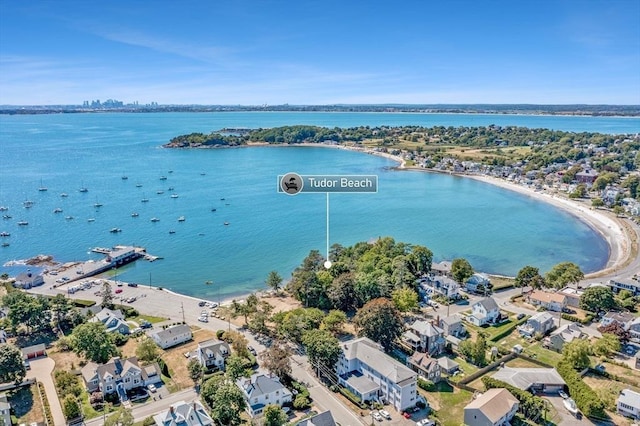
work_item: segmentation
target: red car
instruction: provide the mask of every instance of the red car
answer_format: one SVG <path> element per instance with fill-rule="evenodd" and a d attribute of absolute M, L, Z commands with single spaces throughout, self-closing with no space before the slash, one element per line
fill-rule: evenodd
<path fill-rule="evenodd" d="M 411 418 L 411 414 L 409 414 L 409 413 L 405 411 L 406 412 L 402 412 L 402 416 L 406 419 L 410 419 Z"/>
<path fill-rule="evenodd" d="M 123 291 L 123 289 L 119 288 L 115 290 L 115 292 L 116 294 L 124 292 Z"/>

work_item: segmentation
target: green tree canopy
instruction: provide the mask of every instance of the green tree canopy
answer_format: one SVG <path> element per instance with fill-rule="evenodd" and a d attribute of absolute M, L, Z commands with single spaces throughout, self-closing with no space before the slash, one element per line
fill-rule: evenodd
<path fill-rule="evenodd" d="M 451 268 L 451 272 L 453 277 L 459 284 L 463 284 L 466 280 L 472 276 L 474 272 L 473 268 L 467 260 L 463 258 L 457 258 L 452 261 Z"/>
<path fill-rule="evenodd" d="M 240 416 L 246 406 L 246 402 L 240 389 L 237 385 L 223 376 L 214 376 L 204 382 L 202 387 L 201 394 L 209 406 L 212 407 L 211 414 L 213 419 L 220 425 L 237 426 L 241 424 L 242 420 Z"/>
<path fill-rule="evenodd" d="M 118 351 L 107 332 L 103 324 L 99 322 L 90 322 L 80 325 L 75 328 L 72 334 L 72 344 L 75 352 L 89 360 L 99 363 L 105 363 L 113 356 L 117 355 Z"/>
<path fill-rule="evenodd" d="M 539 274 L 539 269 L 532 266 L 524 266 L 518 273 L 515 279 L 515 285 L 518 287 L 532 287 L 536 289 L 539 289 L 544 286 L 544 278 Z"/>
<path fill-rule="evenodd" d="M 616 304 L 612 290 L 608 287 L 598 286 L 592 286 L 586 289 L 585 289 L 579 300 L 580 308 L 592 312 L 606 311 L 616 306 Z"/>
<path fill-rule="evenodd" d="M 291 375 L 291 362 L 290 362 L 292 353 L 286 344 L 280 341 L 275 341 L 267 350 L 260 354 L 260 356 L 262 367 L 271 373 L 274 374 L 283 380 Z"/>
<path fill-rule="evenodd" d="M 270 271 L 266 280 L 266 285 L 277 293 L 279 290 L 282 284 L 283 280 L 282 278 L 277 271 Z"/>
<path fill-rule="evenodd" d="M 620 350 L 621 346 L 620 339 L 614 334 L 604 333 L 601 338 L 597 339 L 592 348 L 594 355 L 600 356 L 604 356 L 608 357 Z"/>
<path fill-rule="evenodd" d="M 400 335 L 405 327 L 400 313 L 390 300 L 383 298 L 379 298 L 370 301 L 361 308 L 354 317 L 353 322 L 358 332 L 358 336 L 365 336 L 379 343 L 389 352 L 393 343 Z"/>
<path fill-rule="evenodd" d="M 279 405 L 270 404 L 265 407 L 264 412 L 264 426 L 282 426 L 287 424 L 288 418 L 286 414 Z"/>
<path fill-rule="evenodd" d="M 146 338 L 139 342 L 135 352 L 138 359 L 144 363 L 150 363 L 156 361 L 159 355 L 158 347 L 154 340 L 150 338 Z"/>
<path fill-rule="evenodd" d="M 564 345 L 562 349 L 562 354 L 563 360 L 565 360 L 576 369 L 580 370 L 589 366 L 590 362 L 591 346 L 589 341 L 585 339 L 574 339 L 574 340 Z"/>
<path fill-rule="evenodd" d="M 331 310 L 322 320 L 320 328 L 328 331 L 335 335 L 341 333 L 343 326 L 347 320 L 347 316 L 343 311 L 339 310 Z"/>
<path fill-rule="evenodd" d="M 26 375 L 26 369 L 24 365 L 22 353 L 19 348 L 18 348 L 12 344 L 0 344 L 0 383 L 13 382 L 17 384 L 21 383 Z"/>
<path fill-rule="evenodd" d="M 408 287 L 401 287 L 403 288 L 398 288 L 393 291 L 391 296 L 394 303 L 398 310 L 402 312 L 408 312 L 413 310 L 418 307 L 418 295 L 415 290 Z"/>
<path fill-rule="evenodd" d="M 134 422 L 134 418 L 131 410 L 121 406 L 112 414 L 105 420 L 104 426 L 133 426 Z"/>
<path fill-rule="evenodd" d="M 584 274 L 581 270 L 579 266 L 571 262 L 563 262 L 554 266 L 546 275 L 546 281 L 551 287 L 560 289 L 570 284 L 576 284 L 584 278 Z"/>
<path fill-rule="evenodd" d="M 79 418 L 81 414 L 81 410 L 80 405 L 77 399 L 74 395 L 69 394 L 65 396 L 62 402 L 62 407 L 63 413 L 66 419 L 70 420 Z"/>
<path fill-rule="evenodd" d="M 312 366 L 322 365 L 328 369 L 333 370 L 341 352 L 339 342 L 335 336 L 326 330 L 321 330 L 315 329 L 306 332 L 303 337 L 303 342 L 310 362 Z"/>
<path fill-rule="evenodd" d="M 191 358 L 187 364 L 187 369 L 190 377 L 196 385 L 200 382 L 204 374 L 204 369 L 201 363 L 197 359 Z"/>

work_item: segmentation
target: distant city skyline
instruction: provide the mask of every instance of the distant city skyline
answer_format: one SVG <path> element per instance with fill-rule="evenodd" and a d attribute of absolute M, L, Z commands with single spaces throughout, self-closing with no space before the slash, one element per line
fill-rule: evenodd
<path fill-rule="evenodd" d="M 297 2 L 273 1 L 115 1 L 100 3 L 67 0 L 19 2 L 0 0 L 0 105 L 80 105 L 85 101 L 116 99 L 126 104 L 274 105 L 381 104 L 640 104 L 640 2 L 633 0 L 587 0 L 489 1 L 455 0 L 444 2 L 409 1 L 394 3 L 386 1 L 350 2 L 330 0 Z"/>

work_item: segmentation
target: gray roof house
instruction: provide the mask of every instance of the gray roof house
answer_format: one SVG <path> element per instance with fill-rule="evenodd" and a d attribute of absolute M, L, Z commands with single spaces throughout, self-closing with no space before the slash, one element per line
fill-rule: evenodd
<path fill-rule="evenodd" d="M 435 383 L 439 382 L 441 379 L 441 373 L 442 369 L 436 358 L 431 358 L 428 354 L 416 351 L 412 356 L 407 358 L 407 366 L 423 377 Z"/>
<path fill-rule="evenodd" d="M 118 357 L 114 357 L 105 364 L 99 364 L 92 362 L 88 363 L 80 370 L 88 392 L 91 393 L 99 390 L 106 394 L 117 392 L 122 401 L 127 400 L 126 391 L 136 388 L 143 387 L 152 383 L 159 383 L 161 378 L 157 364 L 153 364 L 145 367 L 140 366 L 136 356 L 125 359 Z"/>
<path fill-rule="evenodd" d="M 429 321 L 417 320 L 410 326 L 408 331 L 403 334 L 405 341 L 416 350 L 423 352 L 427 352 L 433 355 L 439 354 L 444 349 L 445 340 L 443 337 L 443 330 Z"/>
<path fill-rule="evenodd" d="M 575 339 L 584 337 L 584 333 L 582 333 L 581 329 L 576 324 L 572 323 L 568 323 L 563 325 L 551 333 L 547 339 L 546 339 L 544 344 L 551 349 L 555 350 L 559 352 L 561 351 L 565 343 L 569 343 Z"/>
<path fill-rule="evenodd" d="M 385 354 L 377 343 L 365 337 L 362 337 L 339 343 L 343 352 L 335 366 L 339 384 L 345 387 L 355 394 L 363 401 L 385 401 L 392 405 L 398 412 L 414 406 L 417 393 L 417 374 L 406 366 Z"/>
<path fill-rule="evenodd" d="M 258 373 L 253 375 L 248 379 L 243 377 L 236 382 L 238 386 L 242 391 L 247 403 L 247 410 L 252 417 L 263 413 L 264 408 L 269 404 L 273 404 L 281 406 L 286 403 L 292 401 L 292 394 L 279 380 L 277 376 L 261 374 Z"/>
<path fill-rule="evenodd" d="M 617 401 L 617 409 L 618 413 L 624 416 L 629 417 L 636 419 L 640 419 L 640 393 L 633 391 L 629 389 L 625 389 L 620 392 Z"/>
<path fill-rule="evenodd" d="M 532 337 L 538 333 L 544 335 L 552 329 L 555 325 L 555 321 L 553 316 L 548 312 L 541 312 L 534 315 L 528 319 L 526 323 L 518 327 L 518 331 L 524 336 Z"/>
<path fill-rule="evenodd" d="M 602 318 L 600 322 L 600 326 L 607 326 L 615 322 L 619 324 L 624 328 L 628 327 L 628 326 L 636 317 L 630 313 L 624 312 L 607 312 Z"/>
<path fill-rule="evenodd" d="M 229 346 L 226 342 L 215 339 L 211 339 L 205 341 L 199 342 L 196 350 L 191 352 L 191 357 L 196 358 L 201 365 L 207 370 L 217 369 L 223 371 L 225 368 L 225 360 L 230 354 L 230 350 Z"/>
<path fill-rule="evenodd" d="M 44 284 L 44 277 L 40 274 L 33 274 L 29 269 L 27 272 L 19 274 L 15 279 L 13 286 L 18 288 L 25 289 L 31 289 L 29 288 L 40 286 Z"/>
<path fill-rule="evenodd" d="M 89 319 L 89 322 L 100 322 L 104 324 L 106 328 L 107 332 L 118 332 L 122 334 L 130 334 L 130 328 L 128 324 L 124 321 L 124 316 L 119 309 L 111 310 L 107 308 L 103 308 L 102 310 Z"/>
<path fill-rule="evenodd" d="M 459 315 L 455 314 L 450 316 L 442 318 L 438 321 L 438 326 L 442 329 L 445 336 L 450 336 L 459 337 L 465 334 L 465 331 L 462 323 L 462 319 Z"/>
<path fill-rule="evenodd" d="M 492 376 L 494 379 L 503 381 L 519 389 L 538 393 L 541 392 L 556 392 L 564 388 L 566 384 L 555 368 L 516 368 L 504 367 L 499 370 Z"/>
<path fill-rule="evenodd" d="M 195 399 L 192 403 L 187 403 L 184 401 L 180 401 L 172 405 L 166 410 L 161 412 L 153 417 L 156 426 L 210 426 L 215 424 L 206 411 L 202 404 Z"/>
<path fill-rule="evenodd" d="M 151 333 L 150 332 L 150 337 L 155 341 L 157 345 L 163 349 L 169 348 L 191 340 L 192 338 L 192 333 L 190 327 L 185 324 L 181 324 L 161 330 L 157 330 Z"/>
<path fill-rule="evenodd" d="M 1 393 L 0 396 L 0 419 L 4 425 L 12 425 L 10 410 L 11 410 L 11 406 L 5 393 Z"/>
<path fill-rule="evenodd" d="M 471 323 L 477 326 L 493 323 L 500 317 L 500 310 L 498 305 L 494 299 L 490 297 L 480 300 L 472 305 L 472 313 L 467 318 Z"/>
<path fill-rule="evenodd" d="M 511 420 L 517 412 L 519 406 L 519 402 L 507 389 L 501 388 L 494 388 L 488 390 L 466 405 L 464 409 L 464 424 L 472 426 L 500 426 L 509 425 Z"/>
<path fill-rule="evenodd" d="M 443 371 L 447 373 L 447 374 L 451 374 L 458 370 L 459 370 L 459 364 L 453 360 L 445 356 L 438 358 L 438 363 Z"/>
<path fill-rule="evenodd" d="M 305 419 L 296 424 L 296 426 L 338 426 L 334 419 L 330 411 L 326 411 L 321 413 L 320 413 L 313 416 Z"/>

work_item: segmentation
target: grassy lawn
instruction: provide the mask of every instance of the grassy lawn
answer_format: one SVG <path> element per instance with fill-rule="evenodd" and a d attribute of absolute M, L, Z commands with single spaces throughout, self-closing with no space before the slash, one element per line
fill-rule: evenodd
<path fill-rule="evenodd" d="M 7 394 L 9 403 L 11 404 L 12 411 L 17 419 L 18 424 L 29 424 L 33 422 L 44 422 L 44 412 L 38 393 L 36 385 L 34 383 L 33 385 L 20 388 L 17 392 L 10 392 Z"/>
<path fill-rule="evenodd" d="M 523 353 L 536 359 L 547 364 L 555 366 L 559 362 L 562 357 L 561 354 L 543 347 L 540 342 L 537 342 L 528 347 L 526 347 Z"/>
<path fill-rule="evenodd" d="M 128 318 L 127 321 L 133 321 L 139 324 L 141 320 L 145 320 L 153 324 L 167 320 L 167 318 L 148 315 L 139 314 L 138 316 Z"/>
<path fill-rule="evenodd" d="M 515 280 L 512 278 L 505 277 L 499 276 L 495 276 L 491 275 L 490 280 L 493 285 L 493 290 L 494 292 L 503 288 L 513 287 Z"/>
<path fill-rule="evenodd" d="M 435 392 L 426 392 L 420 389 L 420 393 L 425 396 L 431 406 L 435 411 L 435 415 L 444 426 L 458 426 L 462 424 L 463 420 L 463 408 L 472 400 L 472 394 L 467 391 L 452 387 L 445 382 L 437 383 Z"/>
<path fill-rule="evenodd" d="M 168 389 L 172 392 L 192 387 L 194 384 L 189 375 L 187 369 L 188 360 L 184 355 L 186 352 L 195 350 L 200 342 L 208 339 L 215 338 L 215 333 L 208 330 L 200 329 L 193 332 L 193 340 L 184 344 L 169 349 L 165 351 L 160 350 L 161 357 L 169 368 L 171 375 L 170 383 L 164 382 Z"/>

